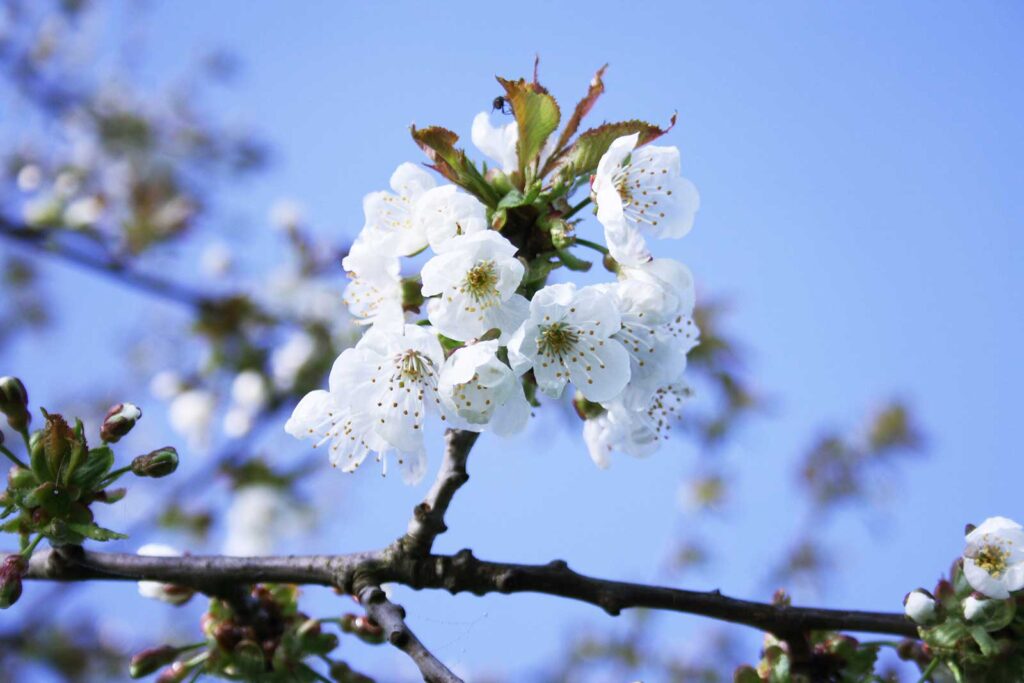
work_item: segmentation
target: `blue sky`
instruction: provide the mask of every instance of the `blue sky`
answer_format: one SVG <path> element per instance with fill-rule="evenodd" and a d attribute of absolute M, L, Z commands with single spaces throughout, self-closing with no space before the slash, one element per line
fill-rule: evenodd
<path fill-rule="evenodd" d="M 361 196 L 384 185 L 397 163 L 420 158 L 407 133 L 408 124 L 445 124 L 468 137 L 469 122 L 498 92 L 493 75 L 526 75 L 539 53 L 542 80 L 567 108 L 583 91 L 596 68 L 608 61 L 607 92 L 592 115 L 595 121 L 639 117 L 662 123 L 676 110 L 680 121 L 666 140 L 682 149 L 684 172 L 701 190 L 702 207 L 691 236 L 656 248 L 691 265 L 700 290 L 734 301 L 731 329 L 749 347 L 752 376 L 774 400 L 772 412 L 750 424 L 726 455 L 738 483 L 732 512 L 706 523 L 704 534 L 721 545 L 714 574 L 692 576 L 688 584 L 755 599 L 769 595 L 757 567 L 774 561 L 805 510 L 794 502 L 793 461 L 821 426 L 853 427 L 865 412 L 888 396 L 902 396 L 915 409 L 929 439 L 927 457 L 905 464 L 893 480 L 887 509 L 822 527 L 844 566 L 823 595 L 797 594 L 797 601 L 896 611 L 906 590 L 933 582 L 960 550 L 962 524 L 997 514 L 1021 518 L 1018 441 L 1024 341 L 1024 205 L 1021 6 L 1010 2 L 678 3 L 352 3 L 193 2 L 156 3 L 146 12 L 146 50 L 134 76 L 154 88 L 182 70 L 199 50 L 221 46 L 239 55 L 244 68 L 239 82 L 208 100 L 210 108 L 263 132 L 278 152 L 272 171 L 229 194 L 231 212 L 261 217 L 275 197 L 294 195 L 325 234 L 352 235 L 361 225 Z M 543 562 L 561 556 L 581 571 L 625 579 L 658 580 L 678 520 L 678 486 L 698 457 L 686 443 L 646 461 L 617 460 L 607 472 L 593 468 L 573 426 L 545 418 L 517 441 L 485 437 L 471 464 L 473 479 L 456 501 L 440 551 L 469 546 L 485 558 Z M 441 656 L 473 670 L 494 669 L 521 680 L 556 652 L 573 627 L 610 622 L 598 609 L 540 597 L 474 599 L 404 591 L 412 623 Z M 361 474 L 343 483 L 338 523 L 304 550 L 345 551 L 380 545 L 402 532 L 408 510 L 424 491 Z M 98 348 L 72 351 L 53 335 L 8 357 L 18 368 L 100 355 Z M 668 639 L 678 639 L 706 625 L 695 618 L 674 615 L 663 619 Z M 88 301 L 67 301 L 70 330 L 87 331 Z M 369 653 L 398 678 L 411 676 L 398 654 Z M 92 282 L 76 296 L 97 295 L 131 298 Z M 250 254 L 251 260 L 271 263 L 275 253 Z M 345 644 L 356 662 L 367 648 Z M 54 284 L 73 280 L 55 269 Z M 303 451 L 292 445 L 282 461 Z"/>

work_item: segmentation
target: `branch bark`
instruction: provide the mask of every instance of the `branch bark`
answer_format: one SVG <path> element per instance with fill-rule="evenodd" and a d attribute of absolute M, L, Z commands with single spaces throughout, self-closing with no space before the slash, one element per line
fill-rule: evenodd
<path fill-rule="evenodd" d="M 436 537 L 447 530 L 444 517 L 456 491 L 470 479 L 466 467 L 469 452 L 479 436 L 477 432 L 449 428 L 446 433 L 446 447 L 444 457 L 436 479 L 422 502 L 415 507 L 405 535 L 396 542 L 401 550 L 414 556 L 425 556 L 431 552 Z"/>
<path fill-rule="evenodd" d="M 400 606 L 390 602 L 379 586 L 368 586 L 361 591 L 358 596 L 368 615 L 383 629 L 388 642 L 408 655 L 418 667 L 426 683 L 463 683 L 461 679 L 452 672 L 426 648 L 405 623 L 405 610 Z"/>
<path fill-rule="evenodd" d="M 728 597 L 717 591 L 705 592 L 601 579 L 578 574 L 559 559 L 543 566 L 483 561 L 475 558 L 468 549 L 452 555 L 411 556 L 391 550 L 339 555 L 239 558 L 215 556 L 154 557 L 75 550 L 39 551 L 32 557 L 27 578 L 69 581 L 93 579 L 124 580 L 150 580 L 181 584 L 202 590 L 203 586 L 231 581 L 239 583 L 277 582 L 332 585 L 353 595 L 384 582 L 395 582 L 418 589 L 445 589 L 452 593 L 467 592 L 475 594 L 532 592 L 588 602 L 615 616 L 623 609 L 644 608 L 699 615 L 780 634 L 816 630 L 840 630 L 917 637 L 917 628 L 900 613 L 776 606 L 771 604 Z"/>

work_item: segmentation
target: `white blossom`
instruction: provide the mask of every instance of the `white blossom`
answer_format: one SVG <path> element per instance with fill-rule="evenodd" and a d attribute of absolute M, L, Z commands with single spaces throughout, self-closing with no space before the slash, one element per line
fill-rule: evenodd
<path fill-rule="evenodd" d="M 149 384 L 149 392 L 156 398 L 162 400 L 169 400 L 175 396 L 183 390 L 184 386 L 183 382 L 180 376 L 176 371 L 167 369 L 159 372 L 152 377 Z"/>
<path fill-rule="evenodd" d="M 297 330 L 290 335 L 282 345 L 274 349 L 270 357 L 270 370 L 274 385 L 279 389 L 288 389 L 293 386 L 298 374 L 315 353 L 316 349 L 316 341 L 309 333 L 303 330 Z"/>
<path fill-rule="evenodd" d="M 646 457 L 658 449 L 663 441 L 667 439 L 673 424 L 679 421 L 683 404 L 688 401 L 692 393 L 688 386 L 677 383 L 658 388 L 645 407 L 638 410 L 630 408 L 621 400 L 602 404 L 606 410 L 598 416 L 587 419 L 584 424 L 583 436 L 592 460 L 601 468 L 608 467 L 609 457 L 612 452 L 619 452 L 636 457 Z"/>
<path fill-rule="evenodd" d="M 254 417 L 253 413 L 243 408 L 237 406 L 233 406 L 227 410 L 224 416 L 222 425 L 224 434 L 230 438 L 239 438 L 249 433 L 252 429 L 254 421 Z"/>
<path fill-rule="evenodd" d="M 172 428 L 188 441 L 190 447 L 198 450 L 207 447 L 209 436 L 209 429 L 216 404 L 215 396 L 208 391 L 200 389 L 191 389 L 183 392 L 174 397 L 169 407 L 168 419 Z"/>
<path fill-rule="evenodd" d="M 681 314 L 687 316 L 691 316 L 695 305 L 695 292 L 693 276 L 690 270 L 682 263 L 674 259 L 666 258 L 656 258 L 635 266 L 621 266 L 618 273 L 620 282 L 640 282 L 659 289 L 661 301 L 657 307 L 659 315 L 667 318 Z"/>
<path fill-rule="evenodd" d="M 233 266 L 234 256 L 230 247 L 225 242 L 214 242 L 204 247 L 200 255 L 200 269 L 207 277 L 219 278 L 229 274 Z"/>
<path fill-rule="evenodd" d="M 272 225 L 277 228 L 283 230 L 293 229 L 301 225 L 304 219 L 304 213 L 302 207 L 296 202 L 286 198 L 275 200 L 271 206 L 268 213 L 269 220 Z"/>
<path fill-rule="evenodd" d="M 402 317 L 402 288 L 399 258 L 390 253 L 388 249 L 373 244 L 373 239 L 364 232 L 360 239 L 357 239 L 344 259 L 342 265 L 351 280 L 345 289 L 343 299 L 350 312 L 361 324 L 373 324 L 380 317 Z"/>
<path fill-rule="evenodd" d="M 450 338 L 463 341 L 477 337 L 494 327 L 501 331 L 500 341 L 505 341 L 526 317 L 529 304 L 525 298 L 515 293 L 522 280 L 525 268 L 515 256 L 516 248 L 505 238 L 494 231 L 486 230 L 452 240 L 443 252 L 435 256 L 424 265 L 421 274 L 423 296 L 440 296 L 428 302 L 428 318 L 438 331 Z"/>
<path fill-rule="evenodd" d="M 464 427 L 474 430 L 485 428 L 501 436 L 508 436 L 521 430 L 529 419 L 531 407 L 525 396 L 521 381 L 504 362 L 497 357 L 498 341 L 492 340 L 467 346 L 457 350 L 446 360 L 441 370 L 438 389 L 443 403 L 451 415 L 456 415 L 467 423 Z"/>
<path fill-rule="evenodd" d="M 231 390 L 231 397 L 236 405 L 251 412 L 257 412 L 266 405 L 268 398 L 268 391 L 264 377 L 259 371 L 249 369 L 241 372 L 233 379 Z"/>
<path fill-rule="evenodd" d="M 597 205 L 597 217 L 604 227 L 606 242 L 613 258 L 624 265 L 635 266 L 652 259 L 644 238 L 644 233 L 663 238 L 680 238 L 690 231 L 699 205 L 699 196 L 694 185 L 680 175 L 679 150 L 674 147 L 644 146 L 636 150 L 639 134 L 635 133 L 615 140 L 600 160 L 592 184 L 592 192 Z"/>
<path fill-rule="evenodd" d="M 540 391 L 558 398 L 569 380 L 590 401 L 599 402 L 612 400 L 622 392 L 629 379 L 629 356 L 622 344 L 611 336 L 621 329 L 621 318 L 613 302 L 597 288 L 587 287 L 578 290 L 572 282 L 546 286 L 536 293 L 530 303 L 529 316 L 507 343 L 512 369 L 521 374 L 532 367 Z"/>
<path fill-rule="evenodd" d="M 400 165 L 391 177 L 390 183 L 393 193 L 382 191 L 370 193 L 364 199 L 363 205 L 366 223 L 364 230 L 369 230 L 371 234 L 377 232 L 394 237 L 396 242 L 387 244 L 396 250 L 396 255 L 408 255 L 416 253 L 427 246 L 427 235 L 421 230 L 417 230 L 413 220 L 413 214 L 416 202 L 424 192 L 436 186 L 433 176 L 417 165 L 407 162 Z"/>
<path fill-rule="evenodd" d="M 677 316 L 670 318 L 664 315 L 666 309 L 662 289 L 656 286 L 635 280 L 625 280 L 610 286 L 600 287 L 617 306 L 621 319 L 621 329 L 612 336 L 623 344 L 630 356 L 630 379 L 622 399 L 629 408 L 644 408 L 656 390 L 679 379 L 685 369 L 687 353 L 696 344 L 696 327 L 690 319 Z"/>
<path fill-rule="evenodd" d="M 35 164 L 26 164 L 19 169 L 16 180 L 17 185 L 19 189 L 24 192 L 32 192 L 40 187 L 43 177 L 42 172 L 39 166 Z"/>
<path fill-rule="evenodd" d="M 966 579 L 973 588 L 989 597 L 1003 599 L 1009 597 L 1010 593 L 1024 588 L 1024 527 L 1005 517 L 991 517 L 966 535 L 966 547 L 963 554 L 963 568 Z"/>
<path fill-rule="evenodd" d="M 251 485 L 242 487 L 235 492 L 226 513 L 226 537 L 223 551 L 226 555 L 246 557 L 270 555 L 279 540 L 300 532 L 306 524 L 306 519 L 288 500 L 279 489 L 268 485 Z"/>
<path fill-rule="evenodd" d="M 423 425 L 428 414 L 439 413 L 442 420 L 448 419 L 437 391 L 438 374 L 445 358 L 435 333 L 429 328 L 413 325 L 386 326 L 374 325 L 354 347 L 345 350 L 336 361 L 330 374 L 328 391 L 314 391 L 302 399 L 286 425 L 286 431 L 298 438 L 315 438 L 318 445 L 330 442 L 332 464 L 342 463 L 344 471 L 354 471 L 370 452 L 375 452 L 386 473 L 388 453 L 394 452 L 407 482 L 416 483 L 422 476 L 426 467 L 423 439 Z"/>
<path fill-rule="evenodd" d="M 502 126 L 494 126 L 491 122 L 491 118 L 489 112 L 481 112 L 473 118 L 471 130 L 471 138 L 474 145 L 483 153 L 498 163 L 503 171 L 507 173 L 517 170 L 518 166 L 517 144 L 518 140 L 518 124 L 514 119 L 509 123 Z"/>
<path fill-rule="evenodd" d="M 63 217 L 66 226 L 74 228 L 85 228 L 93 225 L 101 218 L 103 211 L 103 203 L 97 196 L 89 195 L 72 200 L 64 210 Z"/>
<path fill-rule="evenodd" d="M 424 191 L 416 202 L 413 212 L 413 231 L 417 234 L 425 235 L 430 247 L 435 251 L 441 251 L 449 241 L 458 236 L 465 235 L 487 230 L 489 226 L 486 217 L 486 208 L 474 197 L 451 184 L 447 184 Z"/>
<path fill-rule="evenodd" d="M 139 595 L 144 597 L 163 601 L 167 601 L 168 594 L 167 589 L 169 585 L 164 583 L 152 581 L 137 581 Z M 160 544 L 151 543 L 142 545 L 137 551 L 137 554 L 142 556 L 161 557 L 176 557 L 181 556 L 181 552 L 171 546 Z"/>

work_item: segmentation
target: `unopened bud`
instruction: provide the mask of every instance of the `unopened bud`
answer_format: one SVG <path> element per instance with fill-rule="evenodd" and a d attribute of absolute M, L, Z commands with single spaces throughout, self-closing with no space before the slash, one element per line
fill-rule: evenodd
<path fill-rule="evenodd" d="M 131 470 L 136 476 L 158 478 L 166 476 L 176 471 L 179 461 L 178 454 L 174 448 L 169 446 L 154 451 L 148 454 L 136 457 L 131 464 Z"/>
<path fill-rule="evenodd" d="M 919 588 L 907 594 L 904 600 L 905 615 L 919 625 L 926 625 L 932 623 L 936 620 L 936 602 L 934 598 L 928 591 Z"/>
<path fill-rule="evenodd" d="M 104 442 L 115 443 L 130 432 L 142 415 L 142 410 L 132 403 L 119 403 L 108 410 L 100 430 L 100 436 Z"/>
<path fill-rule="evenodd" d="M 424 298 L 422 292 L 422 285 L 419 279 L 414 277 L 402 279 L 401 285 L 403 310 L 417 312 L 424 302 Z"/>
<path fill-rule="evenodd" d="M 19 466 L 15 466 L 8 470 L 7 480 L 9 489 L 24 489 L 37 487 L 39 483 L 32 471 Z"/>
<path fill-rule="evenodd" d="M 28 568 L 27 561 L 20 555 L 8 555 L 0 565 L 0 609 L 7 609 L 20 598 L 22 591 L 22 579 Z"/>
<path fill-rule="evenodd" d="M 5 414 L 12 429 L 20 432 L 26 429 L 31 420 L 31 416 L 28 410 L 28 394 L 22 382 L 17 378 L 9 376 L 0 377 L 0 412 Z"/>
<path fill-rule="evenodd" d="M 131 678 L 142 678 L 155 672 L 160 668 L 173 662 L 180 652 L 178 648 L 169 645 L 165 645 L 144 650 L 134 655 L 130 661 L 129 671 Z"/>
<path fill-rule="evenodd" d="M 987 631 L 994 631 L 1004 627 L 1012 621 L 1016 611 L 1016 602 L 1011 599 L 991 599 L 983 594 L 976 592 L 964 599 L 963 604 L 964 617 L 967 621 L 980 626 Z"/>

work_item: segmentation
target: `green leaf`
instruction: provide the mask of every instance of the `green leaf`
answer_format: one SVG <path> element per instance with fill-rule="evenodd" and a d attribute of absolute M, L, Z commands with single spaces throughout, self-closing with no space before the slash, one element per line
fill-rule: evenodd
<path fill-rule="evenodd" d="M 675 124 L 676 116 L 672 115 L 669 127 L 663 129 L 653 124 L 638 120 L 610 123 L 588 130 L 581 134 L 563 159 L 560 173 L 564 176 L 574 178 L 588 176 L 596 170 L 599 160 L 607 151 L 613 141 L 623 136 L 639 133 L 638 146 L 646 144 L 667 133 Z"/>
<path fill-rule="evenodd" d="M 85 524 L 77 523 L 73 523 L 67 525 L 70 530 L 92 540 L 104 542 L 112 540 L 117 540 L 128 539 L 127 535 L 109 530 L 92 523 Z"/>
<path fill-rule="evenodd" d="M 528 82 L 524 79 L 513 81 L 497 77 L 498 82 L 506 89 L 506 97 L 512 107 L 517 123 L 519 133 L 517 147 L 520 174 L 524 174 L 536 161 L 546 141 L 557 128 L 560 120 L 560 112 L 557 102 L 545 89 L 535 82 Z"/>

